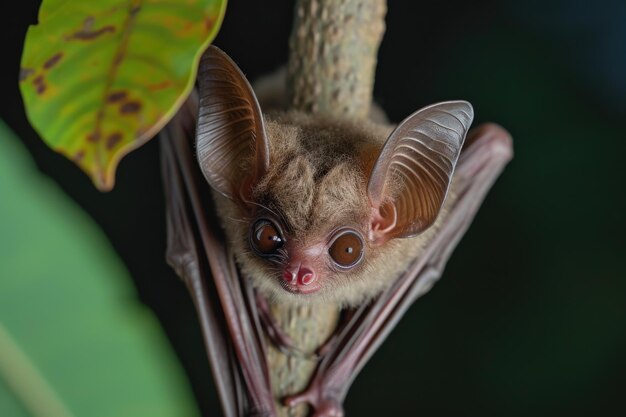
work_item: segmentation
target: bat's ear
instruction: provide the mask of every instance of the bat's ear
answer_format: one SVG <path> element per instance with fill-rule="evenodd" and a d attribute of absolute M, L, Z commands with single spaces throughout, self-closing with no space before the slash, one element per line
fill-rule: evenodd
<path fill-rule="evenodd" d="M 473 107 L 466 101 L 453 101 L 431 105 L 416 112 L 400 123 L 387 140 L 372 171 L 368 185 L 368 194 L 372 207 L 371 230 L 371 239 L 375 242 L 384 242 L 392 238 L 413 236 L 420 233 L 434 223 L 440 211 L 447 193 L 452 175 L 466 135 L 473 118 Z"/>
<path fill-rule="evenodd" d="M 251 189 L 266 172 L 269 164 L 269 149 L 262 115 L 259 104 L 250 85 L 236 64 L 222 51 L 212 45 L 203 55 L 198 76 L 199 90 L 199 110 L 197 132 L 197 157 L 205 178 L 214 189 L 229 198 L 245 202 L 250 196 Z"/>

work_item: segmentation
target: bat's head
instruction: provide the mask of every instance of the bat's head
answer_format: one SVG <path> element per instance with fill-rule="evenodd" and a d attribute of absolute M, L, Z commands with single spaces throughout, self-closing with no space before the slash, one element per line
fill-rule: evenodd
<path fill-rule="evenodd" d="M 264 118 L 251 87 L 234 63 L 217 48 L 211 48 L 205 56 L 207 70 L 200 77 L 200 109 L 197 137 L 198 159 L 204 175 L 215 191 L 225 197 L 218 199 L 218 210 L 228 238 L 243 273 L 252 279 L 256 287 L 271 297 L 294 302 L 323 301 L 355 305 L 381 292 L 410 261 L 397 243 L 399 239 L 418 235 L 434 223 L 441 209 L 464 138 L 474 115 L 468 102 L 447 102 L 427 107 L 409 116 L 389 136 L 390 128 L 363 121 L 344 121 L 292 113 Z"/>

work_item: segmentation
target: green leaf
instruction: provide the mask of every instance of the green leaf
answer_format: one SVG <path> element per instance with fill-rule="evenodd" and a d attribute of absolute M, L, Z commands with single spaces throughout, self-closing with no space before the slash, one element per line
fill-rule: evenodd
<path fill-rule="evenodd" d="M 49 146 L 72 160 L 88 173 L 97 187 L 102 190 L 110 190 L 114 184 L 115 170 L 121 158 L 153 137 L 173 116 L 192 89 L 200 56 L 215 36 L 221 24 L 227 0 L 106 0 L 90 1 L 44 0 L 39 12 L 39 24 L 28 28 L 20 70 L 20 86 L 29 120 Z"/>
<path fill-rule="evenodd" d="M 95 224 L 50 181 L 38 173 L 18 141 L 0 119 L 0 193 L 3 197 L 0 206 L 0 416 L 88 416 L 92 417 L 125 416 L 177 417 L 198 415 L 187 383 L 156 321 L 148 309 L 138 302 L 126 271 Z"/>

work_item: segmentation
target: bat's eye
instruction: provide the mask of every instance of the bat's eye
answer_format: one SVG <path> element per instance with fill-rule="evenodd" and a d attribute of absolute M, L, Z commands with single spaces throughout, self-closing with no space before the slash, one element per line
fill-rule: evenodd
<path fill-rule="evenodd" d="M 329 253 L 334 262 L 339 266 L 343 268 L 349 268 L 355 266 L 361 260 L 363 253 L 363 241 L 359 234 L 354 231 L 343 231 L 338 233 L 329 249 Z"/>
<path fill-rule="evenodd" d="M 252 228 L 250 238 L 252 246 L 260 255 L 268 255 L 272 254 L 283 245 L 284 241 L 279 232 L 277 226 L 268 220 L 262 219 L 255 222 Z"/>

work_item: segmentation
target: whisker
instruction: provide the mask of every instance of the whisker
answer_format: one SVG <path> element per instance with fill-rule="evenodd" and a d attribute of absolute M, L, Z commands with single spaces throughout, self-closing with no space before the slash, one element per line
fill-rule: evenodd
<path fill-rule="evenodd" d="M 265 210 L 269 212 L 273 215 L 278 219 L 282 221 L 284 225 L 288 225 L 289 224 L 286 220 L 284 216 L 278 213 L 269 207 L 263 204 L 252 201 L 247 202 L 256 205 Z"/>
<path fill-rule="evenodd" d="M 249 201 L 249 203 L 256 205 L 268 211 L 277 217 L 281 217 L 273 210 L 267 206 L 263 204 L 252 201 Z"/>
<path fill-rule="evenodd" d="M 230 220 L 235 222 L 246 223 L 247 223 L 247 221 L 242 219 L 232 217 L 228 216 L 230 217 L 226 217 Z"/>

